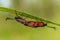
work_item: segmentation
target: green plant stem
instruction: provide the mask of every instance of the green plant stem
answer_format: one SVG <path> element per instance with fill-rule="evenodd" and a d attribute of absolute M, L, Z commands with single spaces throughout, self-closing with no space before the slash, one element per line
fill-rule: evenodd
<path fill-rule="evenodd" d="M 45 22 L 54 24 L 60 26 L 60 24 L 55 23 L 44 19 L 36 17 L 26 13 L 17 11 L 12 9 L 1 7 L 0 6 L 0 11 L 9 12 L 10 13 L 14 13 L 15 15 L 15 11 L 16 11 L 18 15 L 29 18 L 37 20 L 45 21 Z"/>

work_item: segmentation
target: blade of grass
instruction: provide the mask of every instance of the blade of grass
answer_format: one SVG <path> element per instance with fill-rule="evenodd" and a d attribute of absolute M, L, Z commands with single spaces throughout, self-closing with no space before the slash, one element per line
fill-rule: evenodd
<path fill-rule="evenodd" d="M 18 15 L 29 18 L 37 20 L 45 21 L 45 22 L 53 24 L 60 26 L 60 24 L 55 23 L 44 19 L 33 16 L 26 13 L 17 11 L 12 9 L 1 7 L 0 6 L 0 11 L 6 11 L 4 12 L 14 13 L 15 15 L 15 11 L 16 11 Z"/>

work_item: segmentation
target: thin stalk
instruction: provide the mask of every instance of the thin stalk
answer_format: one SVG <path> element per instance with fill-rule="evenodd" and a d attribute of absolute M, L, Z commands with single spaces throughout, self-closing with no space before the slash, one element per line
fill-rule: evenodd
<path fill-rule="evenodd" d="M 44 19 L 36 17 L 26 13 L 18 11 L 11 9 L 2 7 L 0 7 L 0 11 L 8 12 L 11 13 L 15 14 L 15 11 L 16 11 L 18 15 L 29 18 L 37 20 L 45 21 L 45 22 L 53 24 L 60 26 L 60 24 L 55 23 Z"/>

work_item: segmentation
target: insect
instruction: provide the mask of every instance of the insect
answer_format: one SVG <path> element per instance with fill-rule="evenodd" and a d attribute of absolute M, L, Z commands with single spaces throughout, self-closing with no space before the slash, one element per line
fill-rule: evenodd
<path fill-rule="evenodd" d="M 21 23 L 25 25 L 26 26 L 37 28 L 38 27 L 43 27 L 48 26 L 46 27 L 53 28 L 55 30 L 57 29 L 55 27 L 51 27 L 46 24 L 48 23 L 45 23 L 41 21 L 41 22 L 29 21 L 28 21 L 17 15 L 17 12 L 16 15 L 14 18 L 16 20 L 16 21 Z M 12 18 L 7 17 L 6 20 L 9 20 L 14 19 Z M 15 12 L 16 12 L 16 11 L 15 10 Z"/>

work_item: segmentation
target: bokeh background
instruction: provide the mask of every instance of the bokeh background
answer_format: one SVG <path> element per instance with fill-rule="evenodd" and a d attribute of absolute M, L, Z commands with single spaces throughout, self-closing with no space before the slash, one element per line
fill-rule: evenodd
<path fill-rule="evenodd" d="M 6 21 L 5 18 L 8 17 L 14 18 L 15 16 L 16 15 L 11 13 L 0 11 L 0 40 L 60 40 L 60 26 L 55 25 L 50 23 L 49 26 L 54 26 L 58 29 L 55 31 L 52 29 L 47 27 L 41 28 L 32 28 L 22 25 L 24 24 L 19 23 L 14 20 L 10 20 Z M 55 22 L 60 24 L 60 0 L 0 0 L 0 7 L 4 7 L 17 10 L 18 11 L 24 12 L 35 16 L 38 17 L 42 17 L 40 18 L 46 19 L 50 21 Z M 28 20 L 30 18 L 24 18 Z"/>

